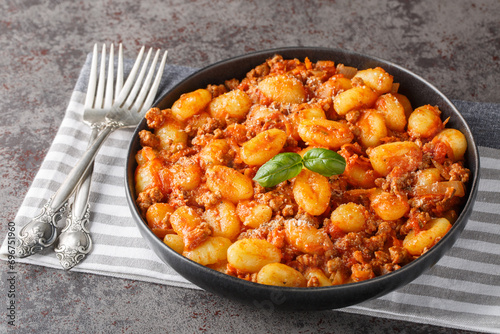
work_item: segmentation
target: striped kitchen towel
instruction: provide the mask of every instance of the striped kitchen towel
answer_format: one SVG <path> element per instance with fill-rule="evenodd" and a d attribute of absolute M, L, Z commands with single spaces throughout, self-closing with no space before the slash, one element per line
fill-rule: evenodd
<path fill-rule="evenodd" d="M 341 311 L 469 330 L 500 333 L 500 150 L 489 147 L 495 138 L 486 129 L 497 126 L 497 121 L 487 122 L 489 116 L 494 121 L 500 114 L 500 105 L 455 101 L 456 106 L 470 122 L 480 146 L 481 174 L 478 196 L 471 216 L 461 236 L 449 252 L 425 274 L 403 288 L 379 298 L 340 310 Z M 90 228 L 94 244 L 92 251 L 84 261 L 71 270 L 77 272 L 83 272 L 139 280 L 188 288 L 197 288 L 160 260 L 148 247 L 131 217 L 125 197 L 124 172 L 127 149 L 133 129 L 115 130 L 98 153 L 95 164 L 90 202 L 92 210 Z M 90 129 L 81 122 L 90 60 L 89 56 L 77 83 L 59 130 L 15 218 L 15 224 L 19 229 L 38 213 L 45 202 L 56 190 L 86 148 Z M 195 71 L 190 68 L 170 65 L 166 68 L 161 91 L 166 91 L 183 78 Z M 52 250 L 46 250 L 39 254 L 15 261 L 61 269 L 58 259 Z M 7 237 L 0 248 L 0 259 L 7 260 Z"/>

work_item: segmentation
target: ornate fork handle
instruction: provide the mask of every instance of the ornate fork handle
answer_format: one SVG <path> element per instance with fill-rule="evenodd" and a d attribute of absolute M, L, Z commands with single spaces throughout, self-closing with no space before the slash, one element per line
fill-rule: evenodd
<path fill-rule="evenodd" d="M 110 120 L 84 154 L 77 164 L 68 175 L 58 190 L 53 196 L 45 205 L 41 213 L 20 230 L 17 242 L 17 255 L 20 257 L 26 257 L 34 254 L 52 245 L 57 238 L 57 223 L 62 216 L 61 213 L 66 210 L 67 201 L 91 166 L 100 148 L 109 135 L 116 129 L 122 126 L 119 123 Z"/>
<path fill-rule="evenodd" d="M 93 162 L 85 174 L 81 183 L 77 188 L 72 206 L 70 206 L 66 220 L 66 225 L 61 232 L 55 251 L 60 263 L 64 269 L 69 270 L 83 260 L 90 251 L 92 247 L 92 241 L 89 230 L 90 206 L 89 201 L 90 189 L 93 167 Z M 92 143 L 96 138 L 99 131 L 99 126 L 94 124 L 88 143 Z"/>
<path fill-rule="evenodd" d="M 67 207 L 67 203 L 63 203 L 61 206 L 57 206 L 54 210 L 54 201 L 55 195 L 53 195 L 47 202 L 42 209 L 42 211 L 20 230 L 17 241 L 17 255 L 20 257 L 26 257 L 36 253 L 53 244 L 57 237 L 57 223 L 61 218 Z"/>
<path fill-rule="evenodd" d="M 92 247 L 92 241 L 88 227 L 90 215 L 90 206 L 87 202 L 83 212 L 70 211 L 66 220 L 66 224 L 59 237 L 59 242 L 55 250 L 57 256 L 63 268 L 69 270 L 77 264 L 81 262 L 90 251 Z"/>

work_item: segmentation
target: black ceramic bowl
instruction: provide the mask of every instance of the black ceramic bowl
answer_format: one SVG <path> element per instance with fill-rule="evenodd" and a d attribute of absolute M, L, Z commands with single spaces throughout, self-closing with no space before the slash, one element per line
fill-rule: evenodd
<path fill-rule="evenodd" d="M 142 235 L 147 241 L 151 248 L 161 259 L 189 281 L 206 290 L 224 297 L 260 308 L 291 310 L 319 310 L 341 308 L 381 296 L 402 287 L 416 278 L 436 263 L 453 245 L 463 230 L 470 214 L 477 190 L 479 165 L 477 148 L 469 128 L 464 119 L 450 101 L 434 87 L 420 77 L 397 65 L 380 59 L 352 52 L 334 49 L 301 47 L 302 48 L 284 48 L 268 50 L 252 53 L 215 63 L 191 75 L 161 97 L 157 106 L 163 109 L 168 108 L 184 93 L 205 87 L 209 84 L 222 84 L 225 80 L 234 78 L 243 79 L 248 71 L 276 54 L 280 54 L 285 58 L 297 58 L 303 61 L 307 56 L 311 61 L 330 60 L 360 69 L 371 68 L 378 66 L 383 68 L 394 77 L 394 81 L 400 83 L 400 92 L 408 97 L 414 107 L 426 104 L 437 105 L 442 112 L 443 119 L 451 117 L 447 126 L 459 129 L 467 137 L 468 147 L 466 154 L 467 167 L 471 170 L 471 177 L 468 185 L 467 200 L 463 209 L 454 225 L 442 240 L 421 257 L 392 273 L 361 282 L 329 287 L 307 288 L 291 288 L 268 286 L 250 282 L 221 273 L 198 264 L 178 254 L 163 243 L 148 227 L 135 202 L 136 197 L 134 189 L 135 154 L 140 148 L 138 133 L 147 127 L 145 120 L 138 125 L 129 147 L 126 170 L 126 190 L 128 203 L 133 217 Z"/>

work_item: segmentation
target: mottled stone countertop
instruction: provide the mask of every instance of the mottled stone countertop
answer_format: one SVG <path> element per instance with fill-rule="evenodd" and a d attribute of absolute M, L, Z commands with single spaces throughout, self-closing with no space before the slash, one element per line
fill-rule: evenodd
<path fill-rule="evenodd" d="M 0 204 L 1 214 L 0 235 L 5 237 L 8 221 L 12 221 L 55 135 L 84 60 L 94 43 L 123 42 L 126 53 L 135 54 L 142 44 L 169 50 L 169 63 L 194 67 L 201 67 L 226 58 L 252 51 L 284 46 L 317 46 L 341 48 L 380 57 L 405 67 L 427 79 L 451 99 L 500 103 L 500 4 L 498 0 L 415 1 L 397 0 L 276 1 L 264 0 L 148 0 L 84 1 L 62 0 L 5 0 L 0 2 L 0 91 L 1 121 Z M 206 292 L 94 275 L 68 272 L 38 266 L 17 264 L 18 279 L 16 291 L 17 313 L 17 333 L 150 333 L 160 332 L 183 333 L 203 332 L 378 333 L 464 333 L 458 330 L 337 312 L 263 313 L 218 297 Z M 0 333 L 6 326 L 7 268 L 1 263 Z"/>

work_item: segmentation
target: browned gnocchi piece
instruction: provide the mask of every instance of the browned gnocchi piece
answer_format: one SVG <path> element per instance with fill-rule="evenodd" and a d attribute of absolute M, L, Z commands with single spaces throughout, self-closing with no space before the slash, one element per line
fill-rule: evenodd
<path fill-rule="evenodd" d="M 332 242 L 324 230 L 319 229 L 307 222 L 299 219 L 289 219 L 285 221 L 285 233 L 287 242 L 305 253 L 321 255 L 333 248 Z"/>
<path fill-rule="evenodd" d="M 231 118 L 238 120 L 244 119 L 247 114 L 252 106 L 252 102 L 249 96 L 244 92 L 240 90 L 236 89 L 223 94 L 218 96 L 211 101 L 208 108 L 210 115 L 214 118 L 224 121 Z"/>
<path fill-rule="evenodd" d="M 293 186 L 293 195 L 295 200 L 299 206 L 301 208 L 306 212 L 312 215 L 321 215 L 328 207 L 331 194 L 329 183 L 326 177 L 304 168 L 295 179 Z"/>
<path fill-rule="evenodd" d="M 404 172 L 414 171 L 422 161 L 422 151 L 418 145 L 410 141 L 403 142 L 396 142 L 379 145 L 371 149 L 368 154 L 372 165 L 375 171 L 377 171 L 380 175 L 387 176 L 393 169 L 397 167 Z"/>
<path fill-rule="evenodd" d="M 208 187 L 212 192 L 220 194 L 225 199 L 235 203 L 241 200 L 250 199 L 253 195 L 253 184 L 251 179 L 247 176 L 230 167 L 218 165 L 213 165 L 206 172 L 206 183 Z"/>
<path fill-rule="evenodd" d="M 171 109 L 172 113 L 177 120 L 182 121 L 186 120 L 196 114 L 198 114 L 205 110 L 205 109 L 210 102 L 212 98 L 211 94 L 208 90 L 204 89 L 199 89 L 192 92 L 186 93 L 184 94 L 173 104 Z"/>
<path fill-rule="evenodd" d="M 379 95 L 391 92 L 393 81 L 393 77 L 383 69 L 380 67 L 375 67 L 377 68 L 372 68 L 358 71 L 354 77 L 355 78 L 359 78 L 363 80 L 363 83 L 369 87 Z"/>
<path fill-rule="evenodd" d="M 351 202 L 343 204 L 336 208 L 331 214 L 331 222 L 343 231 L 347 233 L 352 232 L 358 232 L 362 231 L 365 227 L 367 213 L 365 207 L 362 205 Z"/>
<path fill-rule="evenodd" d="M 289 75 L 284 75 L 280 74 L 280 75 L 271 76 L 267 77 L 258 83 L 258 88 L 263 95 L 272 101 L 284 104 L 292 104 L 303 103 L 306 98 L 306 92 L 301 81 L 294 77 Z"/>
<path fill-rule="evenodd" d="M 429 249 L 432 245 L 439 241 L 448 231 L 451 227 L 450 222 L 445 218 L 436 218 L 428 222 L 423 230 L 416 232 L 413 230 L 406 236 L 403 242 L 403 246 L 411 255 L 416 256 L 422 255 L 425 251 Z"/>
<path fill-rule="evenodd" d="M 256 136 L 243 144 L 241 148 L 241 159 L 247 164 L 251 166 L 262 165 L 280 152 L 285 144 L 287 137 L 286 133 L 284 131 L 277 129 L 271 129 L 260 133 Z"/>
<path fill-rule="evenodd" d="M 334 121 L 323 119 L 305 119 L 300 122 L 298 129 L 298 133 L 302 140 L 311 146 L 326 147 L 332 149 L 338 149 L 343 145 L 349 143 L 354 139 L 354 135 L 346 124 Z"/>
<path fill-rule="evenodd" d="M 281 263 L 271 263 L 266 265 L 260 269 L 257 275 L 257 282 L 261 284 L 277 286 L 288 287 L 306 287 L 307 281 L 304 276 L 300 272 L 296 270 L 291 267 Z"/>
<path fill-rule="evenodd" d="M 356 124 L 360 132 L 359 137 L 360 143 L 365 147 L 372 147 L 376 146 L 380 144 L 382 139 L 388 136 L 386 125 L 384 117 L 377 111 L 373 109 L 369 109 L 362 113 L 361 117 L 358 119 Z"/>
<path fill-rule="evenodd" d="M 402 132 L 404 131 L 407 124 L 407 117 L 403 106 L 396 97 L 392 94 L 388 93 L 381 96 L 377 99 L 375 103 L 375 107 L 378 111 L 384 117 L 386 125 L 390 130 Z"/>
<path fill-rule="evenodd" d="M 439 132 L 433 139 L 433 143 L 442 143 L 446 145 L 450 149 L 448 155 L 449 158 L 454 161 L 462 160 L 467 149 L 467 140 L 464 134 L 458 130 L 452 128 L 448 128 Z"/>
<path fill-rule="evenodd" d="M 369 87 L 365 86 L 356 86 L 342 92 L 335 96 L 334 101 L 334 108 L 338 115 L 346 115 L 349 111 L 372 107 L 377 99 L 379 95 Z"/>
<path fill-rule="evenodd" d="M 438 108 L 429 105 L 425 105 L 417 108 L 413 111 L 409 117 L 408 122 L 408 132 L 412 137 L 419 138 L 431 138 L 441 131 L 443 127 L 443 123 L 440 117 L 441 113 Z"/>
<path fill-rule="evenodd" d="M 275 246 L 265 240 L 259 239 L 242 239 L 233 243 L 227 250 L 227 259 L 229 264 L 233 267 L 243 272 L 256 273 L 267 264 L 280 262 L 282 255 L 280 250 Z"/>

